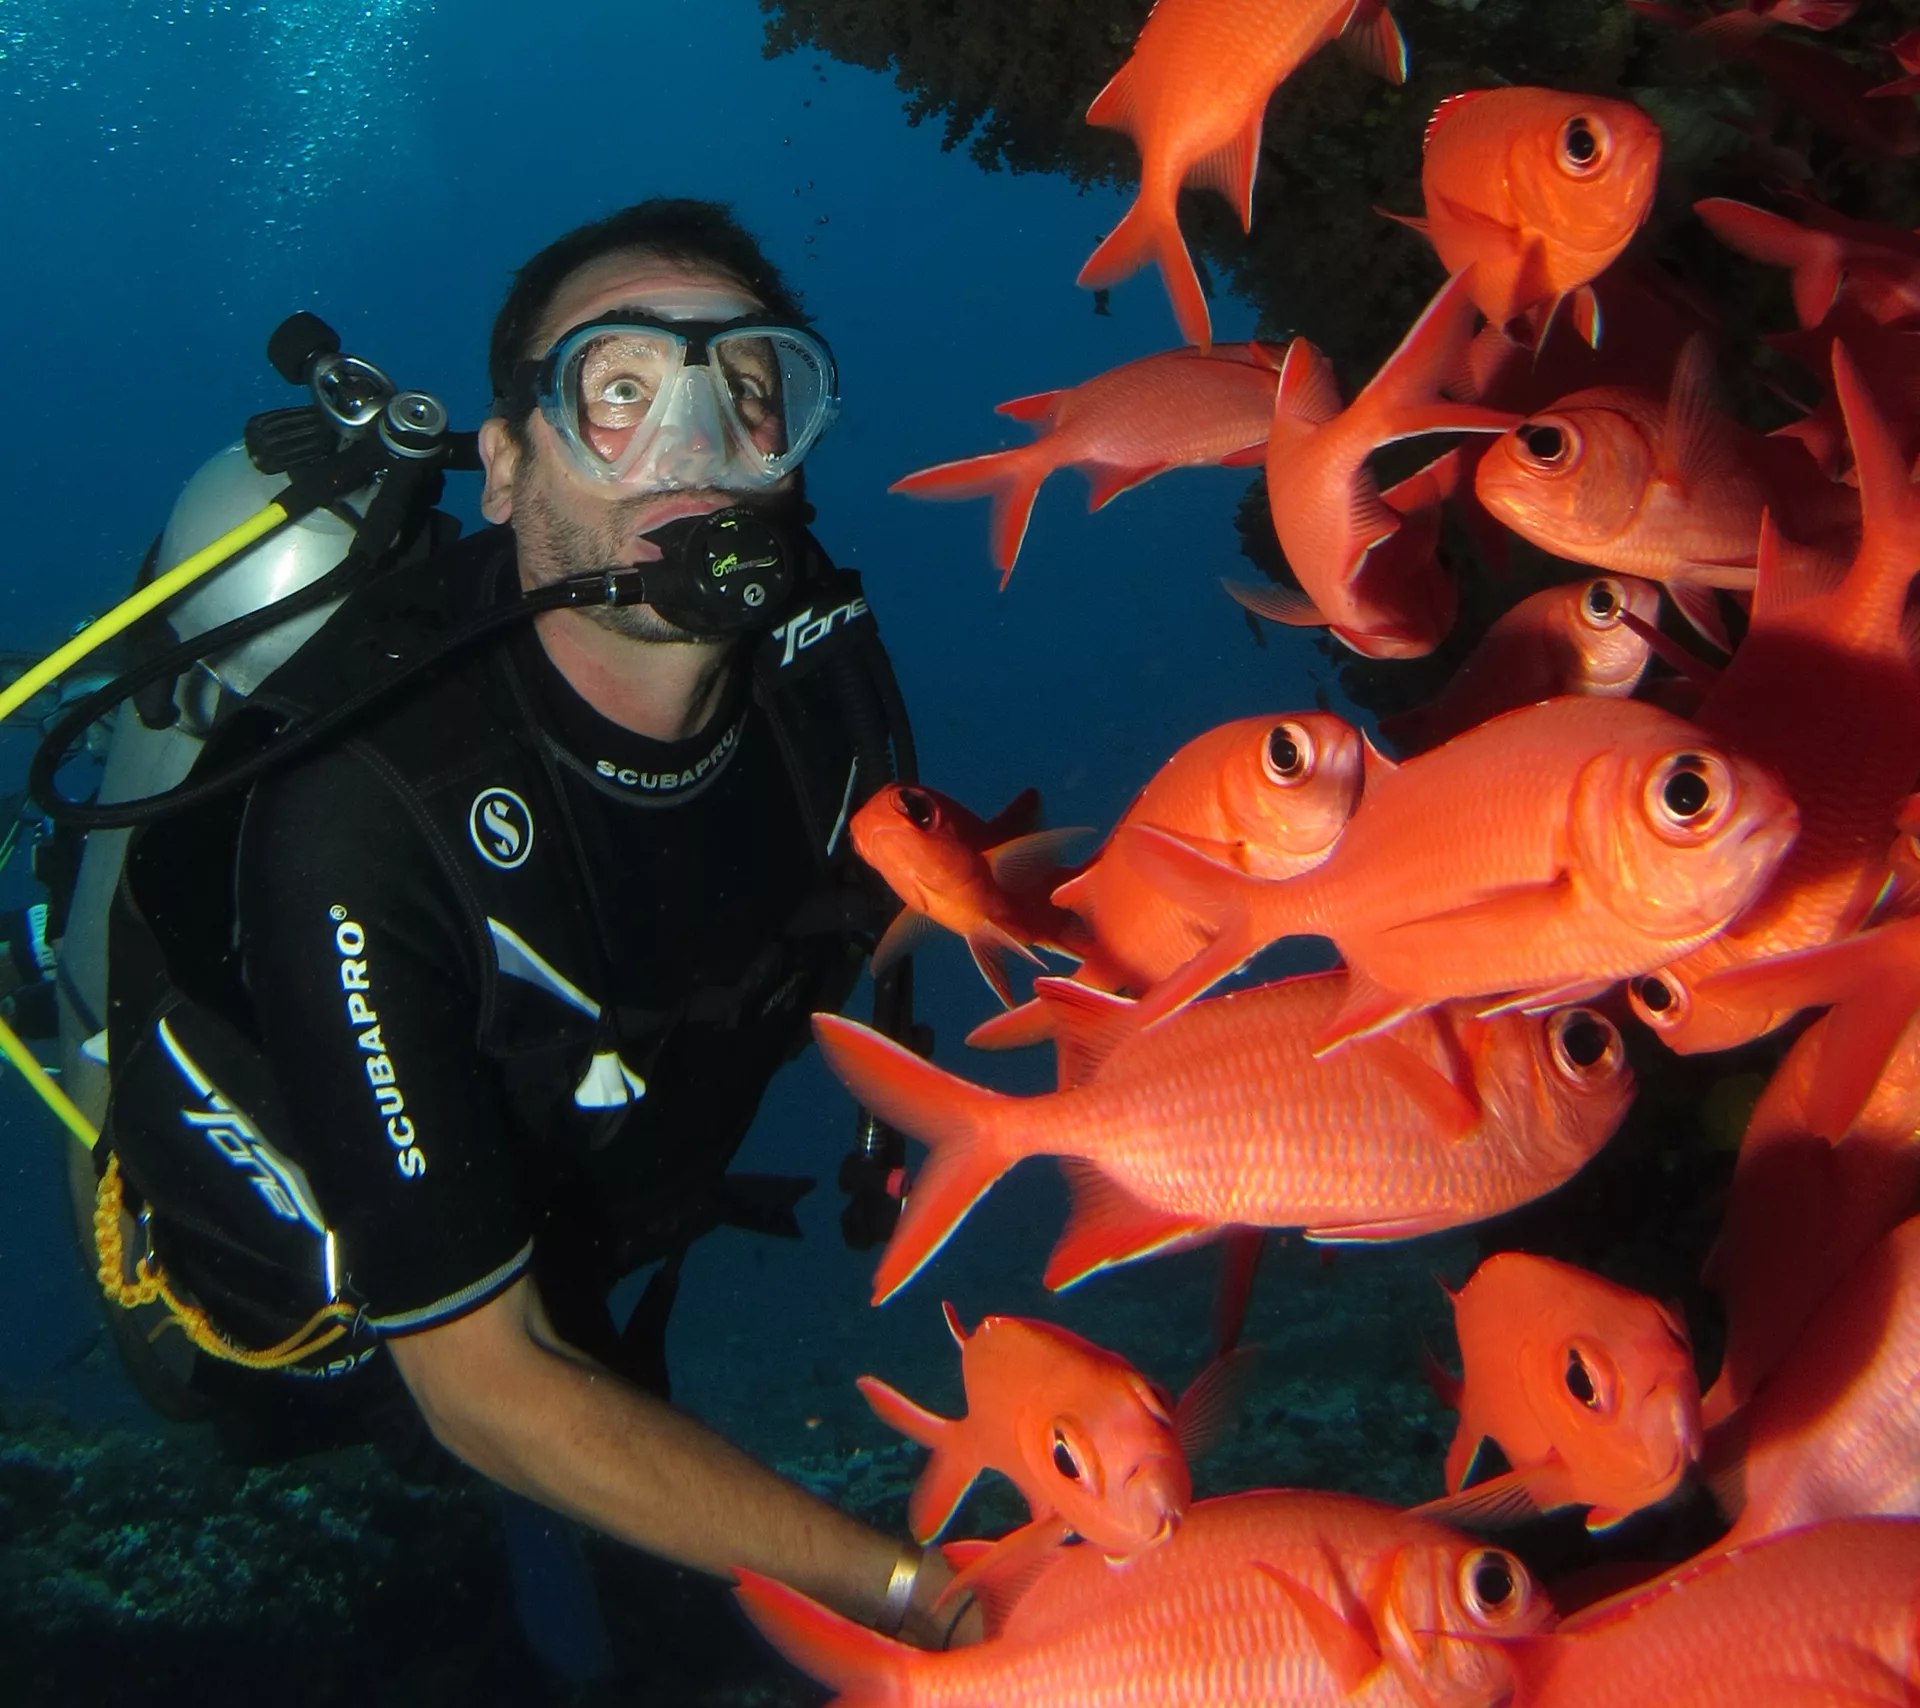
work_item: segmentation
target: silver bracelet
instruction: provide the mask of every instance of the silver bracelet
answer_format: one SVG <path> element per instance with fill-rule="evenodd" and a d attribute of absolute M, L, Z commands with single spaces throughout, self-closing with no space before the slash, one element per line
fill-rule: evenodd
<path fill-rule="evenodd" d="M 916 1546 L 904 1545 L 896 1557 L 885 1592 L 881 1612 L 873 1627 L 880 1634 L 890 1637 L 896 1636 L 904 1624 L 924 1557 L 924 1550 Z"/>

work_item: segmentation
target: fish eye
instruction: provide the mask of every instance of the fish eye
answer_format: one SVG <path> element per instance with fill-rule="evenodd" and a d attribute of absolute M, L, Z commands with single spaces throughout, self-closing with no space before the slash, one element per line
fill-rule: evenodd
<path fill-rule="evenodd" d="M 1598 1409 L 1599 1396 L 1591 1374 L 1578 1348 L 1570 1346 L 1563 1378 L 1569 1394 L 1581 1405 L 1589 1409 Z"/>
<path fill-rule="evenodd" d="M 1647 808 L 1655 830 L 1669 843 L 1699 842 L 1718 828 L 1733 802 L 1733 777 L 1723 760 L 1709 753 L 1682 752 L 1654 767 L 1648 778 Z"/>
<path fill-rule="evenodd" d="M 918 829 L 927 830 L 933 827 L 936 817 L 936 811 L 932 798 L 924 790 L 908 787 L 899 789 L 896 798 L 897 809 Z"/>
<path fill-rule="evenodd" d="M 1575 115 L 1564 124 L 1560 137 L 1560 158 L 1570 171 L 1583 176 L 1595 169 L 1602 161 L 1605 153 L 1604 132 L 1592 118 L 1586 115 Z"/>
<path fill-rule="evenodd" d="M 1561 1011 L 1552 1016 L 1550 1024 L 1551 1043 L 1556 1060 L 1569 1079 L 1582 1080 L 1592 1077 L 1595 1069 L 1606 1067 L 1616 1054 L 1619 1040 L 1617 1029 L 1603 1016 L 1591 1009 L 1576 1008 Z"/>
<path fill-rule="evenodd" d="M 1501 1549 L 1486 1548 L 1473 1551 L 1462 1559 L 1459 1569 L 1459 1584 L 1462 1600 L 1469 1614 L 1482 1624 L 1506 1624 L 1520 1613 L 1526 1600 L 1528 1580 L 1525 1568 L 1514 1556 Z"/>
<path fill-rule="evenodd" d="M 1314 749 L 1311 735 L 1298 723 L 1283 723 L 1275 726 L 1268 735 L 1264 757 L 1266 770 L 1273 781 L 1290 784 L 1301 781 L 1313 771 Z"/>
<path fill-rule="evenodd" d="M 1597 622 L 1608 624 L 1619 617 L 1624 607 L 1624 597 L 1617 583 L 1606 579 L 1598 579 L 1588 585 L 1584 601 L 1586 613 Z"/>
<path fill-rule="evenodd" d="M 1544 423 L 1524 424 L 1515 430 L 1518 439 L 1529 457 L 1543 466 L 1551 466 L 1563 459 L 1567 451 L 1568 437 L 1559 427 Z"/>
<path fill-rule="evenodd" d="M 1669 973 L 1653 971 L 1631 982 L 1629 986 L 1629 1000 L 1641 1019 L 1656 1030 L 1665 1031 L 1684 1024 L 1690 1005 L 1685 987 Z"/>
<path fill-rule="evenodd" d="M 1080 1467 L 1062 1432 L 1055 1429 L 1052 1459 L 1055 1468 L 1061 1476 L 1071 1481 L 1079 1481 L 1082 1475 Z"/>

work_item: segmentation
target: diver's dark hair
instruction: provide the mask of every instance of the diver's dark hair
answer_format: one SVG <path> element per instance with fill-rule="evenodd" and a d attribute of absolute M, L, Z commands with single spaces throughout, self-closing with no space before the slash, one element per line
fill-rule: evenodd
<path fill-rule="evenodd" d="M 497 412 L 511 392 L 514 364 L 538 354 L 527 347 L 560 285 L 582 267 L 606 254 L 634 250 L 719 272 L 739 283 L 766 305 L 770 318 L 787 324 L 806 325 L 805 311 L 797 294 L 725 204 L 697 199 L 660 197 L 645 200 L 569 232 L 544 248 L 519 269 L 493 325 L 488 369 Z"/>

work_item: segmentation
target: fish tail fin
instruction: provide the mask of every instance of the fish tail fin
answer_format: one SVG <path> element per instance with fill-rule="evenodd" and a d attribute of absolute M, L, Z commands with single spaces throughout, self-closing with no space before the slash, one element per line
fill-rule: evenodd
<path fill-rule="evenodd" d="M 1796 315 L 1803 329 L 1820 325 L 1837 296 L 1842 282 L 1843 248 L 1834 234 L 1809 229 L 1781 215 L 1730 198 L 1707 198 L 1695 203 L 1695 212 L 1722 243 L 1754 261 L 1789 270 Z"/>
<path fill-rule="evenodd" d="M 1080 272 L 1076 283 L 1088 289 L 1107 289 L 1123 281 L 1151 261 L 1158 264 L 1183 338 L 1204 353 L 1211 349 L 1210 316 L 1202 286 L 1178 225 L 1174 196 L 1150 195 L 1144 181 L 1141 193 L 1117 227 L 1101 242 Z"/>
<path fill-rule="evenodd" d="M 883 1303 L 934 1257 L 974 1205 L 1017 1158 L 1002 1139 L 1003 1114 L 1024 1102 L 967 1083 L 872 1030 L 835 1015 L 816 1014 L 813 1033 L 830 1068 L 873 1115 L 929 1147 L 930 1153 L 911 1182 L 898 1223 L 876 1271 L 874 1303 Z"/>
<path fill-rule="evenodd" d="M 900 1708 L 909 1701 L 915 1671 L 923 1664 L 915 1648 L 873 1631 L 826 1608 L 779 1582 L 737 1566 L 735 1594 L 749 1619 L 789 1662 L 835 1691 L 837 1708 Z"/>
<path fill-rule="evenodd" d="M 1834 383 L 1852 451 L 1861 504 L 1861 543 L 1848 579 L 1851 597 L 1870 601 L 1878 609 L 1880 621 L 1900 624 L 1909 655 L 1920 654 L 1920 633 L 1916 633 L 1917 614 L 1910 596 L 1916 563 L 1920 563 L 1920 492 L 1887 417 L 1845 343 L 1836 338 L 1831 355 Z"/>
<path fill-rule="evenodd" d="M 1405 41 L 1397 25 L 1381 0 L 1357 0 L 1340 36 L 1341 49 L 1358 65 L 1395 86 L 1404 85 L 1408 73 L 1409 59 Z"/>
<path fill-rule="evenodd" d="M 981 1468 L 976 1457 L 967 1454 L 960 1440 L 965 1432 L 961 1421 L 945 1418 L 917 1404 L 882 1380 L 862 1375 L 855 1383 L 879 1420 L 930 1452 L 930 1457 L 909 1499 L 909 1525 L 915 1540 L 925 1545 L 945 1527 Z"/>
<path fill-rule="evenodd" d="M 1009 579 L 1022 546 L 1037 495 L 1053 467 L 1029 445 L 939 465 L 912 473 L 893 483 L 889 491 L 933 500 L 962 500 L 985 496 L 992 500 L 991 533 L 993 560 L 1002 573 L 1002 587 Z"/>

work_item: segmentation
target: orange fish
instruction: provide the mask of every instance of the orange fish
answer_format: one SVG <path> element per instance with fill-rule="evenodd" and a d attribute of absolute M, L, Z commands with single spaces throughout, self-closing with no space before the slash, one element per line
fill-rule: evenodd
<path fill-rule="evenodd" d="M 1920 1217 L 1904 1221 L 1860 1259 L 1816 1313 L 1766 1386 L 1734 1418 L 1714 1445 L 1714 1491 L 1736 1520 L 1722 1547 L 1736 1547 L 1799 1525 L 1852 1516 L 1920 1517 L 1920 1408 L 1914 1403 L 1920 1383 Z"/>
<path fill-rule="evenodd" d="M 764 1577 L 736 1568 L 739 1598 L 750 1618 L 793 1664 L 839 1694 L 833 1700 L 850 1708 L 900 1704 L 1037 1708 L 1136 1703 L 1168 1708 L 1478 1708 L 1505 1699 L 1510 1680 L 1499 1638 L 1541 1630 L 1552 1618 L 1550 1605 L 1516 1556 L 1355 1496 L 1263 1490 L 1194 1504 L 1174 1538 L 1116 1570 L 1093 1548 L 1066 1549 L 1008 1609 L 990 1609 L 988 1640 L 946 1653 L 927 1652 L 879 1635 Z"/>
<path fill-rule="evenodd" d="M 1406 72 L 1405 44 L 1379 0 L 1156 0 L 1129 59 L 1090 105 L 1087 122 L 1131 135 L 1141 153 L 1141 185 L 1135 204 L 1085 264 L 1076 282 L 1093 290 L 1113 287 L 1151 260 L 1159 265 L 1183 338 L 1205 351 L 1211 342 L 1210 318 L 1198 277 L 1177 224 L 1177 193 L 1189 179 L 1224 196 L 1250 230 L 1253 186 L 1266 111 L 1274 89 L 1319 48 L 1345 31 L 1358 54 L 1393 83 L 1402 83 Z"/>
<path fill-rule="evenodd" d="M 1337 972 L 1297 978 L 1201 1003 L 1160 1025 L 1139 1029 L 1134 1005 L 1061 979 L 1037 980 L 1036 993 L 1056 1006 L 1055 1039 L 1073 1061 L 1062 1073 L 1068 1089 L 1026 1099 L 974 1086 L 851 1021 L 816 1014 L 814 1031 L 831 1071 L 885 1123 L 930 1147 L 875 1276 L 875 1303 L 892 1296 L 936 1254 L 974 1205 L 1005 1172 L 1030 1155 L 1065 1159 L 1074 1208 L 1044 1275 L 1049 1288 L 1069 1286 L 1099 1269 L 1207 1239 L 1228 1226 L 1303 1228 L 1317 1241 L 1386 1241 L 1468 1224 L 1541 1195 L 1569 1178 L 1606 1142 L 1632 1098 L 1632 1079 L 1613 1025 L 1585 1009 L 1480 1021 L 1444 1010 L 1352 1051 L 1316 1060 L 1310 1043 L 1344 1003 L 1346 976 Z"/>
<path fill-rule="evenodd" d="M 1907 328 L 1920 323 L 1920 237 L 1897 228 L 1844 219 L 1807 198 L 1801 202 L 1807 224 L 1731 199 L 1711 198 L 1694 203 L 1695 211 L 1723 243 L 1754 260 L 1789 269 L 1796 314 L 1803 329 L 1812 329 L 1825 319 L 1844 290 L 1872 320 L 1889 328 Z"/>
<path fill-rule="evenodd" d="M 1655 584 L 1625 576 L 1600 578 L 1544 589 L 1519 602 L 1498 619 L 1432 702 L 1382 720 L 1379 731 L 1404 753 L 1426 751 L 1509 709 L 1560 695 L 1628 696 L 1634 692 L 1652 654 L 1645 636 L 1625 619 L 1631 617 L 1649 628 L 1659 620 L 1660 596 Z"/>
<path fill-rule="evenodd" d="M 1812 1315 L 1866 1251 L 1915 1207 L 1920 1176 L 1920 1025 L 1909 1019 L 1889 1060 L 1882 1064 L 1864 1108 L 1847 1119 L 1835 1143 L 1822 1136 L 1810 1111 L 1833 1017 L 1829 1015 L 1803 1033 L 1773 1075 L 1747 1123 L 1719 1232 L 1702 1278 L 1724 1300 L 1727 1341 L 1719 1374 L 1702 1403 L 1703 1421 L 1717 1426 L 1748 1402 L 1796 1344 Z"/>
<path fill-rule="evenodd" d="M 1867 93 L 1870 98 L 1903 98 L 1920 93 L 1920 29 L 1910 30 L 1887 45 L 1886 49 L 1895 59 L 1906 75 L 1869 89 Z"/>
<path fill-rule="evenodd" d="M 1511 1251 L 1487 1258 L 1452 1300 L 1464 1372 L 1457 1381 L 1433 1367 L 1436 1390 L 1462 1417 L 1445 1465 L 1450 1498 L 1420 1510 L 1443 1518 L 1512 1516 L 1569 1505 L 1587 1505 L 1590 1531 L 1610 1526 L 1671 1494 L 1701 1452 L 1700 1398 L 1688 1336 L 1671 1312 L 1651 1299 L 1573 1266 Z M 1482 1441 L 1493 1439 L 1513 1469 L 1460 1494 Z"/>
<path fill-rule="evenodd" d="M 1406 222 L 1425 230 L 1450 275 L 1472 266 L 1471 297 L 1490 322 L 1501 327 L 1534 307 L 1569 305 L 1587 342 L 1598 343 L 1601 321 L 1591 282 L 1621 254 L 1651 208 L 1661 155 L 1661 131 L 1651 118 L 1629 102 L 1538 88 L 1511 87 L 1463 92 L 1441 103 L 1427 125 L 1422 174 L 1426 220 Z"/>
<path fill-rule="evenodd" d="M 964 938 L 978 968 L 1005 1005 L 1012 1001 L 1003 957 L 1010 953 L 1040 965 L 1030 946 L 1036 943 L 1078 956 L 1084 949 L 1078 923 L 1045 899 L 1061 876 L 1057 858 L 1065 843 L 1084 832 L 1072 829 L 1015 834 L 1038 814 L 1038 795 L 1028 790 L 992 822 L 984 822 L 956 802 L 920 785 L 885 785 L 851 817 L 848 833 L 859 856 L 885 879 L 904 907 L 875 948 L 872 967 L 877 977 L 933 925 L 943 926 Z"/>
<path fill-rule="evenodd" d="M 1553 1632 L 1504 1645 L 1519 1677 L 1513 1708 L 1868 1708 L 1914 1703 L 1920 1682 L 1920 1633 L 1913 1608 L 1920 1579 L 1920 1521 L 1859 1518 L 1811 1527 L 1740 1549 L 1702 1556 L 1654 1582 L 1571 1616 Z"/>
<path fill-rule="evenodd" d="M 1690 622 L 1728 651 L 1712 590 L 1754 587 L 1762 515 L 1769 510 L 1790 539 L 1817 553 L 1820 565 L 1842 565 L 1856 542 L 1857 508 L 1851 492 L 1826 480 L 1799 444 L 1750 432 L 1714 408 L 1711 352 L 1704 341 L 1691 341 L 1683 351 L 1665 399 L 1632 388 L 1603 387 L 1577 392 L 1527 419 L 1487 449 L 1476 472 L 1475 493 L 1487 512 L 1545 551 L 1592 566 L 1661 581 Z"/>
<path fill-rule="evenodd" d="M 1343 407 L 1330 361 L 1304 338 L 1289 343 L 1281 371 L 1266 454 L 1267 493 L 1278 541 L 1303 592 L 1235 590 L 1242 602 L 1275 621 L 1302 626 L 1328 626 L 1343 643 L 1367 656 L 1420 656 L 1438 644 L 1452 622 L 1455 595 L 1431 564 L 1430 539 L 1410 551 L 1398 540 L 1405 518 L 1384 500 L 1366 462 L 1375 449 L 1403 438 L 1448 431 L 1502 432 L 1514 423 L 1512 414 L 1442 398 L 1440 385 L 1464 357 L 1475 316 L 1465 277 L 1453 277 L 1350 407 Z"/>
<path fill-rule="evenodd" d="M 1081 467 L 1091 482 L 1089 509 L 1099 509 L 1117 496 L 1172 468 L 1257 461 L 1271 422 L 1279 355 L 1257 344 L 1221 346 L 1209 356 L 1183 348 L 1132 361 L 1073 387 L 1000 404 L 999 413 L 1039 426 L 1041 435 L 1028 445 L 922 469 L 895 482 L 888 490 L 936 500 L 992 496 L 992 555 L 1005 587 L 1016 562 L 1038 492 L 1048 477 L 1063 467 Z"/>
<path fill-rule="evenodd" d="M 1797 809 L 1774 774 L 1657 707 L 1630 700 L 1560 697 L 1504 714 L 1400 765 L 1376 758 L 1359 808 L 1326 863 L 1280 884 L 1236 874 L 1149 830 L 1129 829 L 1136 855 L 1188 906 L 1215 922 L 1218 934 L 1207 950 L 1142 1000 L 1142 1022 L 1167 1013 L 1284 936 L 1318 935 L 1332 938 L 1351 974 L 1347 1005 L 1317 1043 L 1322 1050 L 1385 1028 L 1439 1000 L 1519 994 L 1535 1002 L 1570 999 L 1675 959 L 1668 945 L 1706 942 L 1739 915 L 1777 871 L 1797 832 Z"/>
<path fill-rule="evenodd" d="M 969 1337 L 948 1304 L 946 1322 L 960 1350 L 967 1414 L 954 1420 L 933 1414 L 871 1375 L 856 1383 L 881 1420 L 932 1452 L 909 1500 L 909 1524 L 916 1540 L 927 1543 L 945 1527 L 981 1470 L 997 1469 L 1016 1483 L 1029 1502 L 1032 1520 L 968 1569 L 972 1586 L 989 1560 L 1001 1571 L 1076 1534 L 1111 1557 L 1127 1556 L 1165 1542 L 1178 1527 L 1192 1495 L 1188 1458 L 1213 1422 L 1208 1399 L 1218 1384 L 1198 1383 L 1179 1408 L 1127 1361 L 1063 1329 L 1032 1319 L 988 1315 Z"/>
<path fill-rule="evenodd" d="M 1764 986 L 1724 984 L 1712 974 L 1835 940 L 1864 921 L 1886 877 L 1885 854 L 1895 821 L 1920 775 L 1920 631 L 1910 610 L 1910 591 L 1920 558 L 1920 493 L 1845 348 L 1835 345 L 1835 376 L 1854 449 L 1865 521 L 1858 549 L 1838 585 L 1784 554 L 1765 554 L 1750 632 L 1700 708 L 1699 725 L 1779 774 L 1800 809 L 1801 835 L 1767 888 L 1721 941 L 1702 946 L 1633 986 L 1635 1008 L 1676 1051 L 1693 1052 L 1742 1044 L 1785 1022 L 1797 1005 L 1766 1000 Z"/>

